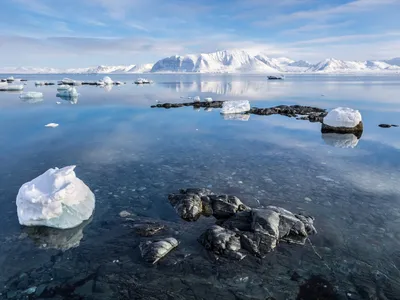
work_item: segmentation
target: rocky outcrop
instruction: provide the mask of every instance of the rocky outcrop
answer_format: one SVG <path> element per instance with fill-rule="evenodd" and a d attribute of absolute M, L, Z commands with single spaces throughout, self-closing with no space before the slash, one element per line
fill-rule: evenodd
<path fill-rule="evenodd" d="M 166 255 L 172 250 L 178 246 L 179 242 L 174 238 L 170 237 L 171 238 L 166 238 L 162 240 L 150 241 L 142 242 L 139 246 L 141 254 L 145 261 L 154 264 Z"/>
<path fill-rule="evenodd" d="M 197 221 L 201 215 L 208 216 L 214 216 L 217 220 L 216 224 L 209 228 L 200 236 L 199 241 L 207 250 L 211 251 L 216 255 L 221 255 L 229 258 L 242 259 L 249 253 L 256 256 L 263 257 L 275 248 L 280 241 L 284 241 L 303 245 L 308 236 L 317 233 L 314 224 L 314 218 L 300 214 L 294 214 L 283 208 L 272 206 L 264 208 L 252 209 L 243 204 L 240 199 L 234 196 L 226 195 L 216 195 L 211 191 L 207 189 L 188 189 L 186 190 L 181 190 L 179 194 L 173 194 L 169 195 L 169 201 L 181 218 L 187 221 Z"/>
<path fill-rule="evenodd" d="M 379 124 L 378 126 L 382 128 L 388 128 L 395 127 L 399 127 L 399 125 L 389 124 Z"/>
<path fill-rule="evenodd" d="M 242 203 L 240 199 L 234 196 L 224 195 L 216 195 L 211 191 L 207 189 L 187 189 L 185 190 L 180 190 L 180 194 L 170 194 L 168 198 L 171 204 L 181 218 L 187 221 L 195 221 L 202 215 L 209 217 L 209 216 L 213 216 L 217 219 L 227 218 L 241 211 L 250 209 Z"/>
<path fill-rule="evenodd" d="M 214 101 L 208 102 L 210 101 L 206 101 L 204 102 L 196 102 L 176 103 L 166 103 L 154 105 L 151 106 L 151 108 L 164 108 L 168 109 L 173 108 L 186 107 L 191 106 L 201 108 L 201 107 L 206 108 L 222 108 L 223 102 L 225 101 Z"/>

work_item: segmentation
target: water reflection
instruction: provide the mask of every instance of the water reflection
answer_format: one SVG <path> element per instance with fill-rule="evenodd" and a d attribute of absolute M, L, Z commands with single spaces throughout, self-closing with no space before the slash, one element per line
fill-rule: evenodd
<path fill-rule="evenodd" d="M 44 98 L 43 100 L 43 96 L 42 98 L 20 98 L 22 102 L 29 103 L 29 104 L 33 104 L 41 102 L 43 102 Z"/>
<path fill-rule="evenodd" d="M 63 100 L 63 101 L 67 101 L 71 103 L 72 104 L 77 104 L 78 102 L 78 97 L 74 96 L 74 97 L 65 96 L 57 94 L 57 97 Z"/>
<path fill-rule="evenodd" d="M 328 133 L 322 133 L 322 138 L 326 144 L 337 148 L 354 148 L 358 145 L 359 139 L 353 134 L 348 134 Z"/>
<path fill-rule="evenodd" d="M 224 120 L 228 120 L 243 121 L 248 121 L 250 118 L 250 114 L 224 114 L 220 115 L 222 116 Z"/>
<path fill-rule="evenodd" d="M 44 227 L 25 227 L 23 230 L 39 249 L 55 249 L 65 251 L 79 246 L 81 241 L 83 237 L 83 229 L 92 221 L 92 217 L 91 219 L 74 228 L 63 230 L 59 229 Z"/>
<path fill-rule="evenodd" d="M 102 88 L 104 88 L 104 91 L 109 92 L 111 92 L 113 88 L 113 85 L 106 85 Z"/>

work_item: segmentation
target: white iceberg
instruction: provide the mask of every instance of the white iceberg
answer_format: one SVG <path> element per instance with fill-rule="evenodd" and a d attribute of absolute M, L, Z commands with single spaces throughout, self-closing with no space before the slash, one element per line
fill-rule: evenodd
<path fill-rule="evenodd" d="M 201 100 L 199 96 L 196 96 L 193 98 L 194 102 L 200 102 Z"/>
<path fill-rule="evenodd" d="M 7 86 L 6 91 L 22 91 L 24 89 L 24 85 L 8 85 L 8 88 Z"/>
<path fill-rule="evenodd" d="M 63 85 L 65 84 L 61 85 L 57 87 L 57 91 L 61 91 L 68 90 L 71 88 L 69 85 Z"/>
<path fill-rule="evenodd" d="M 55 123 L 48 123 L 50 124 L 46 124 L 45 127 L 47 127 L 54 128 L 59 126 L 59 124 Z"/>
<path fill-rule="evenodd" d="M 205 100 L 203 101 L 207 102 L 211 102 L 214 100 L 210 97 L 207 97 L 203 99 Z"/>
<path fill-rule="evenodd" d="M 238 100 L 234 101 L 227 101 L 223 102 L 223 105 L 221 109 L 221 114 L 238 114 L 242 113 L 247 112 L 250 110 L 250 104 L 248 100 Z"/>
<path fill-rule="evenodd" d="M 22 186 L 19 191 L 16 200 L 19 223 L 26 226 L 42 226 L 54 228 L 65 229 L 74 228 L 90 218 L 93 212 L 95 205 L 95 198 L 92 192 L 76 175 L 74 171 L 75 166 L 69 166 L 61 169 L 56 168 L 50 169 L 43 174 Z"/>
<path fill-rule="evenodd" d="M 20 99 L 26 100 L 33 99 L 39 99 L 43 98 L 43 93 L 39 92 L 28 92 L 24 93 L 21 93 L 20 95 Z"/>
<path fill-rule="evenodd" d="M 37 86 L 44 86 L 45 84 L 45 82 L 41 81 L 36 81 L 35 84 Z"/>
<path fill-rule="evenodd" d="M 323 133 L 322 136 L 323 139 L 326 144 L 337 148 L 355 148 L 358 144 L 359 140 L 355 135 L 351 133 L 347 134 L 329 133 Z"/>
<path fill-rule="evenodd" d="M 224 114 L 223 117 L 224 120 L 231 120 L 244 121 L 248 121 L 250 117 L 250 114 Z"/>
<path fill-rule="evenodd" d="M 110 77 L 106 76 L 105 76 L 102 81 L 103 81 L 105 85 L 112 85 L 113 83 L 112 79 Z"/>
<path fill-rule="evenodd" d="M 327 116 L 323 119 L 323 124 L 327 125 L 331 127 L 340 127 L 353 128 L 360 124 L 362 120 L 361 113 L 357 110 L 356 110 L 349 108 L 339 107 L 330 111 Z"/>
<path fill-rule="evenodd" d="M 58 92 L 56 96 L 62 98 L 74 98 L 79 96 L 79 94 L 76 89 L 77 88 L 71 87 L 67 88 L 69 89 L 64 90 L 60 90 L 59 93 Z"/>

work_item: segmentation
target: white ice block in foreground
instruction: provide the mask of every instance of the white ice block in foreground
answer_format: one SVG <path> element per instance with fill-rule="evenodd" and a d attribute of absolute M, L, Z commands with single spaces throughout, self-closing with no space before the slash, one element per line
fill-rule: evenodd
<path fill-rule="evenodd" d="M 25 183 L 19 190 L 16 201 L 19 224 L 27 226 L 43 226 L 62 229 L 74 228 L 90 218 L 93 212 L 95 205 L 95 198 L 92 192 L 76 175 L 74 171 L 75 166 L 69 166 L 61 169 L 56 168 L 50 169 L 43 174 L 29 182 Z"/>
<path fill-rule="evenodd" d="M 203 99 L 205 100 L 203 101 L 207 102 L 211 102 L 214 100 L 210 97 L 207 97 Z"/>
<path fill-rule="evenodd" d="M 39 92 L 28 92 L 24 93 L 21 93 L 20 95 L 20 99 L 26 100 L 31 99 L 39 99 L 43 98 L 43 93 Z"/>
<path fill-rule="evenodd" d="M 193 98 L 194 102 L 200 102 L 201 100 L 199 96 L 196 96 Z"/>
<path fill-rule="evenodd" d="M 0 85 L 0 90 L 3 91 L 22 91 L 24 89 L 24 85 Z"/>
<path fill-rule="evenodd" d="M 362 120 L 361 113 L 357 110 L 355 110 L 350 108 L 338 107 L 329 112 L 327 116 L 323 119 L 323 124 L 333 127 L 341 127 L 352 128 L 357 126 Z"/>
<path fill-rule="evenodd" d="M 224 102 L 221 110 L 221 114 L 235 114 L 248 112 L 250 109 L 250 104 L 248 100 L 239 100 L 235 101 L 226 101 Z"/>
<path fill-rule="evenodd" d="M 102 81 L 104 82 L 104 84 L 108 85 L 112 85 L 113 83 L 112 79 L 110 77 L 106 76 L 105 76 Z"/>

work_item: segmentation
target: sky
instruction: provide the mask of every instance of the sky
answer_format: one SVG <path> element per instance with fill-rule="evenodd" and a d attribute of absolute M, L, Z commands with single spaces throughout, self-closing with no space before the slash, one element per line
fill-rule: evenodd
<path fill-rule="evenodd" d="M 400 56 L 400 0 L 196 0 L 11 0 L 2 0 L 0 12 L 0 67 L 17 67 L 22 66 L 68 68 L 85 67 L 101 65 L 123 65 L 151 63 L 168 56 L 210 52 L 228 49 L 242 49 L 254 54 L 262 52 L 272 57 L 286 56 L 296 60 L 303 59 L 314 63 L 330 57 L 347 60 L 388 59 Z"/>

